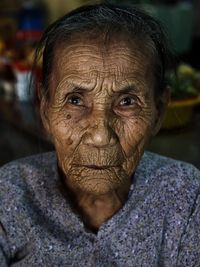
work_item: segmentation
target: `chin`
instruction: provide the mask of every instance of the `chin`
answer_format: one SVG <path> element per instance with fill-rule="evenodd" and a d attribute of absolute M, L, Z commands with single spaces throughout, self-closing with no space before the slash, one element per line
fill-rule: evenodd
<path fill-rule="evenodd" d="M 104 181 L 100 181 L 95 179 L 92 181 L 86 181 L 83 183 L 79 184 L 79 190 L 80 190 L 85 193 L 94 195 L 96 196 L 103 195 L 107 194 L 112 191 L 115 190 L 115 186 L 110 184 L 110 183 Z"/>
<path fill-rule="evenodd" d="M 83 170 L 78 176 L 73 174 L 67 175 L 68 179 L 67 178 L 67 183 L 69 183 L 71 188 L 75 190 L 81 192 L 79 191 L 84 192 L 90 194 L 99 195 L 106 194 L 117 189 L 118 188 L 124 183 L 125 179 L 124 175 L 119 176 L 115 173 L 117 172 L 105 171 L 101 171 L 97 170 L 92 172 L 86 171 Z"/>

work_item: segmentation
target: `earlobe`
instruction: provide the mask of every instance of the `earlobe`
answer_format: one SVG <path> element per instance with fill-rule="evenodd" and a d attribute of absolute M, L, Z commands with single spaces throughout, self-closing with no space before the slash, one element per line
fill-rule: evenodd
<path fill-rule="evenodd" d="M 160 129 L 162 125 L 163 119 L 168 105 L 170 98 L 170 92 L 171 90 L 169 86 L 167 86 L 163 91 L 162 95 L 159 96 L 157 100 L 156 98 L 156 115 L 155 122 L 154 126 L 152 130 L 152 136 L 155 136 L 158 132 Z"/>
<path fill-rule="evenodd" d="M 40 114 L 45 131 L 46 129 L 47 134 L 50 134 L 50 129 L 49 118 L 48 114 L 49 110 L 48 101 L 46 98 L 46 96 L 42 96 L 40 100 Z"/>

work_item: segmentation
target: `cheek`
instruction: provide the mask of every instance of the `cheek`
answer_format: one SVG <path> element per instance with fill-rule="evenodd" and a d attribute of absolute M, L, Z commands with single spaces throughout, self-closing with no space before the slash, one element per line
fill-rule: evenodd
<path fill-rule="evenodd" d="M 151 122 L 150 124 L 148 119 L 147 122 L 144 118 L 142 119 L 136 119 L 125 123 L 123 128 L 122 126 L 123 132 L 121 140 L 120 138 L 120 143 L 126 157 L 126 160 L 123 165 L 123 169 L 126 171 L 127 175 L 131 175 L 135 169 L 138 164 L 147 143 L 151 134 Z"/>
<path fill-rule="evenodd" d="M 142 154 L 143 150 L 151 135 L 152 121 L 147 118 L 143 117 L 139 117 L 129 121 L 128 119 L 121 128 L 120 141 L 120 143 L 127 158 L 128 158 L 132 157 L 136 152 L 138 155 Z"/>
<path fill-rule="evenodd" d="M 78 144 L 79 144 L 83 134 L 84 134 L 84 129 L 85 127 L 78 122 L 74 120 L 73 116 L 69 113 L 65 112 L 60 113 L 55 111 L 51 115 L 51 132 L 54 144 L 59 155 L 63 154 L 63 156 L 70 156 L 73 152 Z"/>

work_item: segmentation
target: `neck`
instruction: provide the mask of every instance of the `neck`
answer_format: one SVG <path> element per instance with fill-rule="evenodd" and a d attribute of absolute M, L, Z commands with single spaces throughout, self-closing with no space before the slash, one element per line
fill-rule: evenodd
<path fill-rule="evenodd" d="M 108 193 L 98 195 L 82 191 L 75 191 L 70 189 L 66 183 L 64 175 L 61 172 L 60 175 L 64 184 L 62 191 L 64 195 L 68 200 L 75 212 L 80 215 L 85 225 L 85 227 L 92 231 L 92 232 L 97 233 L 99 227 L 109 219 L 123 207 L 128 197 L 128 194 L 130 189 L 131 181 L 127 184 L 127 183 L 119 188 L 108 192 Z"/>
<path fill-rule="evenodd" d="M 119 190 L 112 191 L 105 194 L 96 196 L 96 195 L 86 193 L 82 192 L 82 194 L 79 194 L 76 201 L 79 212 L 81 214 L 86 227 L 95 232 L 97 232 L 100 226 L 104 223 L 109 219 L 122 208 L 126 201 L 128 194 L 129 190 L 127 187 L 127 192 L 123 192 Z"/>

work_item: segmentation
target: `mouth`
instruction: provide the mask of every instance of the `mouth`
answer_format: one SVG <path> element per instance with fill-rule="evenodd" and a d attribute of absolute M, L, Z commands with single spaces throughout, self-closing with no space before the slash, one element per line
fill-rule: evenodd
<path fill-rule="evenodd" d="M 107 169 L 119 167 L 120 166 L 112 165 L 76 165 L 76 167 L 80 167 L 87 168 L 95 170 L 106 170 Z"/>

